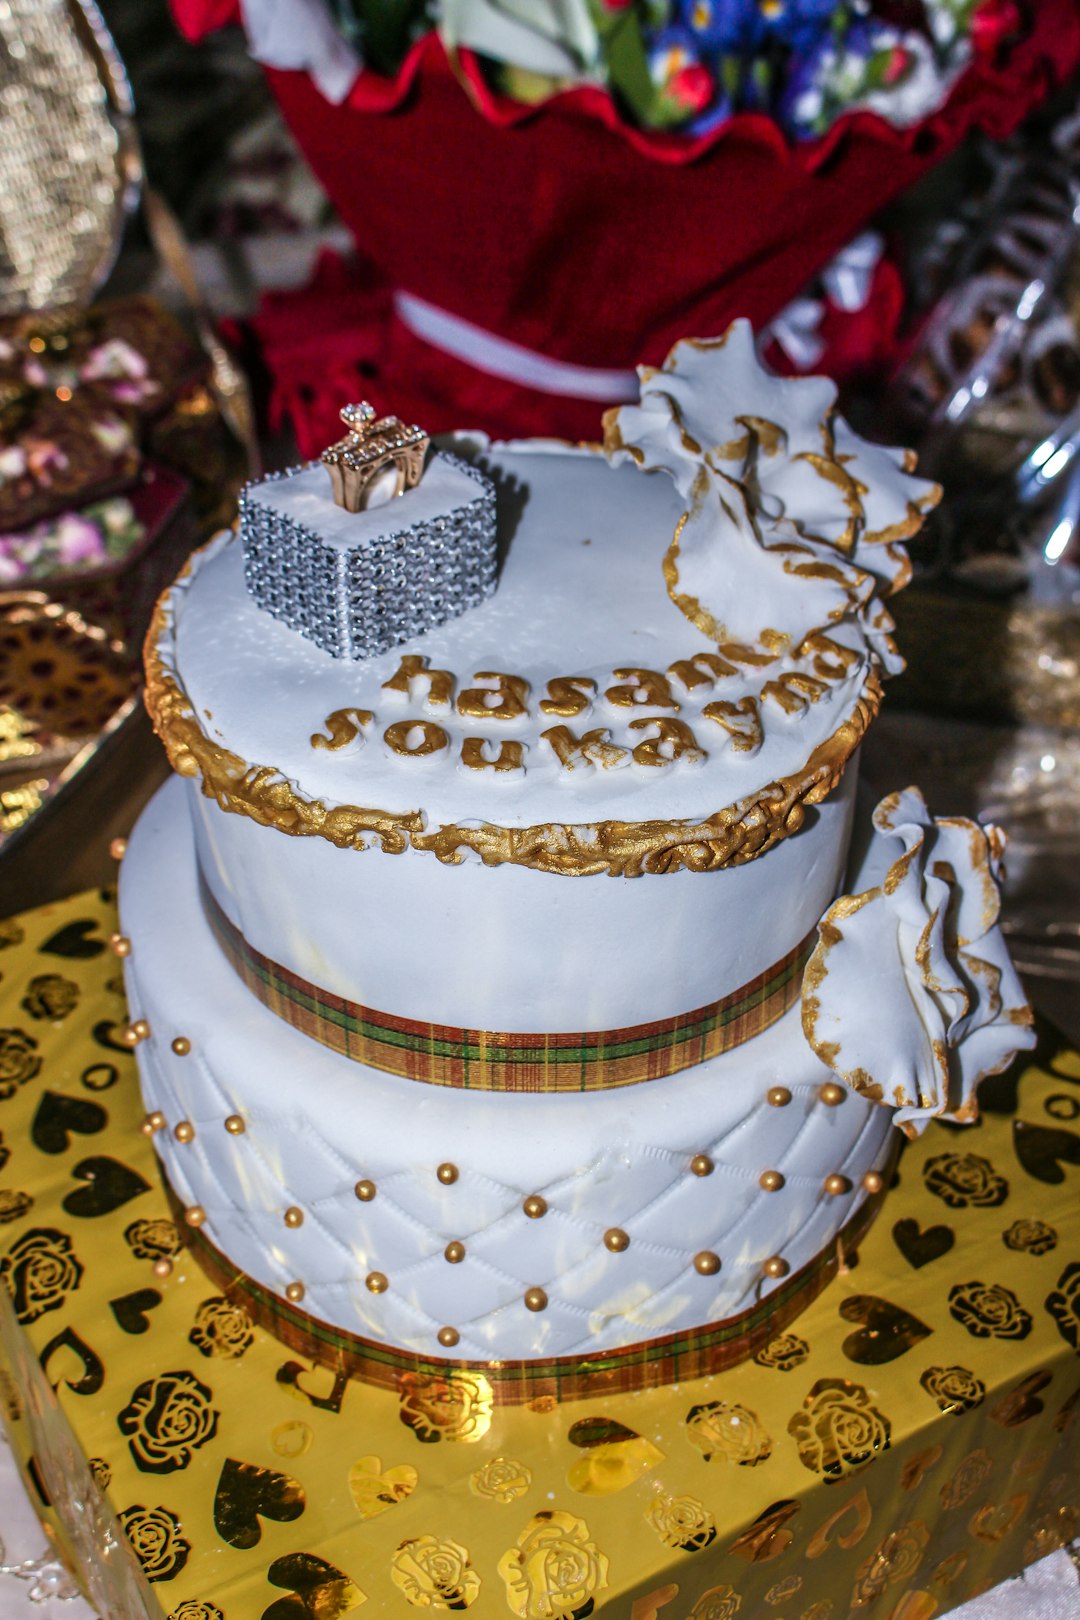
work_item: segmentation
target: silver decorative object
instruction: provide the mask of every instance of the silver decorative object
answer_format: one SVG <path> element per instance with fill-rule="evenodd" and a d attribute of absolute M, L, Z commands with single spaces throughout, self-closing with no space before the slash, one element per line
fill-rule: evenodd
<path fill-rule="evenodd" d="M 358 660 L 372 657 L 463 614 L 492 594 L 496 578 L 496 517 L 494 485 L 480 470 L 458 457 L 441 451 L 432 459 L 421 485 L 384 505 L 350 517 L 333 503 L 326 471 L 316 462 L 278 474 L 245 489 L 239 505 L 246 587 L 257 605 L 335 657 Z M 441 488 L 457 489 L 458 498 L 440 507 L 438 497 Z"/>

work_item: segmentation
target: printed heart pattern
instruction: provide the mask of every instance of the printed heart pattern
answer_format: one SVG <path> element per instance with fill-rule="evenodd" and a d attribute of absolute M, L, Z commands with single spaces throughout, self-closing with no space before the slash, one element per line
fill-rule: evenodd
<path fill-rule="evenodd" d="M 761 1513 L 727 1548 L 729 1554 L 739 1557 L 749 1564 L 766 1563 L 782 1555 L 794 1542 L 794 1532 L 785 1526 L 801 1512 L 800 1502 L 792 1500 L 784 1500 L 775 1503 Z"/>
<path fill-rule="evenodd" d="M 398 1465 L 383 1471 L 380 1458 L 372 1454 L 359 1459 L 349 1471 L 348 1482 L 353 1501 L 362 1519 L 369 1520 L 392 1508 L 412 1494 L 419 1481 L 418 1472 L 410 1465 Z"/>
<path fill-rule="evenodd" d="M 39 946 L 40 952 L 75 960 L 87 960 L 101 955 L 107 948 L 105 940 L 90 938 L 100 927 L 99 919 L 82 919 L 64 925 Z"/>
<path fill-rule="evenodd" d="M 1048 1184 L 1061 1184 L 1065 1179 L 1065 1172 L 1061 1164 L 1080 1165 L 1080 1135 L 1060 1128 L 1047 1127 L 1022 1120 L 1015 1120 L 1013 1126 L 1013 1142 L 1017 1157 L 1023 1167 L 1032 1177 Z"/>
<path fill-rule="evenodd" d="M 569 1442 L 586 1453 L 568 1469 L 567 1482 L 571 1489 L 584 1495 L 604 1496 L 618 1493 L 636 1482 L 663 1460 L 663 1453 L 651 1442 L 633 1430 L 607 1416 L 583 1418 L 572 1425 L 568 1433 Z"/>
<path fill-rule="evenodd" d="M 53 1091 L 45 1091 L 40 1100 L 31 1127 L 31 1137 L 35 1146 L 43 1153 L 53 1155 L 62 1153 L 71 1146 L 71 1134 L 93 1135 L 104 1129 L 108 1121 L 108 1114 L 104 1108 L 88 1099 L 67 1096 Z"/>
<path fill-rule="evenodd" d="M 907 1217 L 896 1222 L 892 1229 L 893 1240 L 903 1256 L 913 1268 L 918 1269 L 940 1258 L 955 1246 L 955 1232 L 948 1226 L 941 1223 L 921 1230 L 917 1219 Z"/>
<path fill-rule="evenodd" d="M 1027 1376 L 992 1407 L 989 1415 L 996 1422 L 1007 1428 L 1018 1427 L 1041 1414 L 1044 1409 L 1044 1403 L 1038 1396 L 1051 1382 L 1053 1375 L 1049 1371 L 1041 1370 Z"/>
<path fill-rule="evenodd" d="M 131 1049 L 122 1039 L 124 1024 L 105 1019 L 94 1024 L 92 1031 L 93 1038 L 97 1044 L 108 1050 L 131 1056 Z"/>
<path fill-rule="evenodd" d="M 138 1172 L 108 1156 L 94 1156 L 83 1160 L 74 1166 L 71 1176 L 87 1184 L 68 1193 L 61 1204 L 69 1215 L 79 1218 L 95 1218 L 109 1214 L 134 1198 L 150 1190 L 149 1184 Z"/>
<path fill-rule="evenodd" d="M 104 1382 L 105 1370 L 102 1360 L 92 1348 L 70 1325 L 59 1333 L 44 1346 L 39 1358 L 42 1369 L 55 1390 L 62 1381 L 72 1393 L 79 1395 L 94 1395 L 100 1390 Z M 61 1369 L 54 1376 L 50 1376 L 50 1364 L 61 1351 L 71 1352 L 83 1371 L 74 1379 Z"/>
<path fill-rule="evenodd" d="M 843 1341 L 842 1350 L 849 1359 L 861 1365 L 880 1365 L 898 1358 L 931 1334 L 933 1330 L 915 1316 L 885 1299 L 870 1295 L 858 1295 L 844 1301 L 840 1308 L 840 1316 L 846 1321 L 862 1324 L 858 1332 L 851 1334 Z"/>
<path fill-rule="evenodd" d="M 289 1596 L 275 1600 L 263 1613 L 262 1620 L 337 1620 L 366 1601 L 366 1596 L 343 1571 L 315 1555 L 301 1552 L 278 1557 L 269 1567 L 267 1575 L 270 1584 L 288 1590 Z"/>
<path fill-rule="evenodd" d="M 137 1335 L 147 1332 L 150 1327 L 149 1312 L 161 1305 L 162 1295 L 157 1289 L 146 1288 L 109 1301 L 110 1307 L 117 1322 L 126 1334 Z"/>
<path fill-rule="evenodd" d="M 214 1503 L 214 1524 L 218 1535 L 232 1547 L 243 1550 L 255 1546 L 262 1537 L 261 1517 L 283 1523 L 293 1522 L 305 1512 L 306 1496 L 303 1486 L 289 1475 L 227 1457 L 223 1464 L 216 1488 Z M 294 1586 L 299 1584 L 290 1577 L 289 1581 L 275 1579 L 271 1572 L 273 1584 Z"/>

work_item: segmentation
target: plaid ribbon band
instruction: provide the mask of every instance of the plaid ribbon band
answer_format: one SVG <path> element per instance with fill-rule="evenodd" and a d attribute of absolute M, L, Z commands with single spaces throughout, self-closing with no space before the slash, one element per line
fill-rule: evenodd
<path fill-rule="evenodd" d="M 238 975 L 264 1005 L 296 1029 L 351 1060 L 413 1080 L 462 1089 L 553 1093 L 609 1089 L 669 1076 L 736 1047 L 770 1027 L 799 997 L 803 970 L 817 934 L 814 930 L 781 960 L 741 988 L 715 1002 L 676 1017 L 615 1030 L 577 1033 L 498 1033 L 414 1021 L 362 1006 L 314 985 L 260 953 L 231 922 L 204 882 L 201 886 L 204 907 L 221 948 Z"/>

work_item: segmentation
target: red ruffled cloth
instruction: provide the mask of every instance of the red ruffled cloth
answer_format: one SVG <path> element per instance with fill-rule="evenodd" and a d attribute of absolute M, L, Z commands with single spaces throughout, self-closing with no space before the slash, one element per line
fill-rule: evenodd
<path fill-rule="evenodd" d="M 658 364 L 678 337 L 719 332 L 738 314 L 761 326 L 775 316 L 884 204 L 917 180 L 975 126 L 1002 137 L 1080 62 L 1080 10 L 1074 0 L 1039 0 L 1032 28 L 1000 69 L 980 59 L 964 74 L 941 109 L 917 127 L 899 131 L 874 114 L 849 113 L 822 140 L 790 146 L 771 120 L 742 114 L 700 139 L 631 129 L 606 93 L 591 87 L 569 90 L 534 108 L 494 95 L 466 52 L 452 67 L 436 35 L 420 40 L 393 81 L 364 70 L 342 105 L 330 105 L 304 73 L 268 70 L 270 85 L 312 168 L 355 237 L 364 265 L 388 290 L 400 289 L 543 356 L 584 366 L 626 369 L 641 361 Z M 343 325 L 337 368 L 351 366 L 353 349 L 393 378 L 392 408 L 409 415 L 404 398 L 415 393 L 418 419 L 435 429 L 446 421 L 501 422 L 504 432 L 548 431 L 571 437 L 596 435 L 598 404 L 499 383 L 435 349 L 391 318 L 385 294 L 370 292 L 355 311 L 363 330 Z M 237 15 L 235 0 L 172 0 L 177 19 L 192 38 Z M 320 396 L 328 386 L 305 336 L 297 339 Z M 266 353 L 272 372 L 291 375 L 291 360 L 271 340 Z M 293 318 L 313 318 L 320 291 L 293 309 Z M 271 299 L 259 332 L 279 326 Z"/>

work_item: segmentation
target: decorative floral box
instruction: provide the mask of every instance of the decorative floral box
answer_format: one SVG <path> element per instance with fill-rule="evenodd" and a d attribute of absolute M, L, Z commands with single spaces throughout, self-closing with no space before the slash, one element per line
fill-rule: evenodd
<path fill-rule="evenodd" d="M 1035 1056 L 982 1087 L 983 1120 L 967 1129 L 934 1126 L 905 1151 L 883 1211 L 857 1256 L 788 1331 L 734 1371 L 656 1391 L 498 1407 L 482 1368 L 434 1378 L 402 1375 L 397 1390 L 375 1389 L 294 1357 L 205 1278 L 172 1221 L 141 1117 L 118 966 L 106 943 L 115 921 L 110 897 L 90 893 L 0 925 L 0 1352 L 11 1434 L 45 1518 L 100 1611 L 114 1620 L 331 1620 L 366 1606 L 373 1617 L 471 1609 L 478 1620 L 581 1620 L 602 1612 L 620 1620 L 930 1620 L 1080 1533 L 1080 1127 L 1080 1055 L 1044 1027 Z"/>

